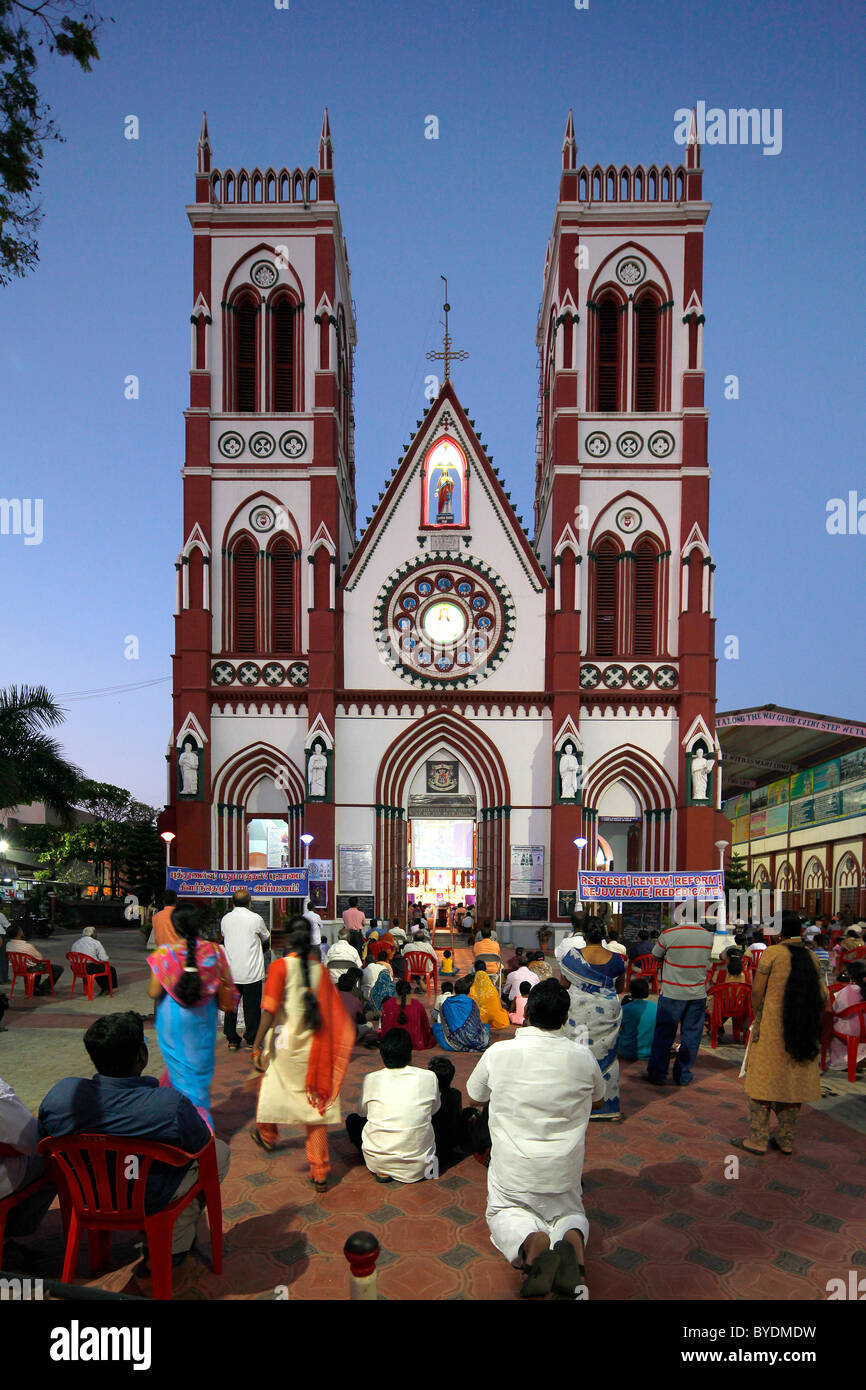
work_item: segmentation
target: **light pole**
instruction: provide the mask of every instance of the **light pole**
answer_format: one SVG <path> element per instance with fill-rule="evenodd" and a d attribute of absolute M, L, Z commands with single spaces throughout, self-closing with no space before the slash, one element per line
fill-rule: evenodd
<path fill-rule="evenodd" d="M 727 921 L 726 914 L 726 896 L 724 890 L 724 864 L 726 851 L 729 847 L 730 842 L 724 840 L 720 840 L 714 843 L 720 855 L 720 869 L 722 872 L 722 895 L 721 906 L 717 911 L 717 927 L 724 927 Z"/>
<path fill-rule="evenodd" d="M 176 837 L 174 833 L 169 831 L 161 832 L 161 838 L 164 840 L 166 848 L 166 870 L 170 869 L 170 847 L 171 843 Z"/>
<path fill-rule="evenodd" d="M 309 876 L 308 872 L 309 858 L 309 847 L 314 839 L 314 835 L 307 833 L 302 833 L 299 837 L 304 846 L 305 852 L 305 867 L 307 870 L 306 898 L 309 898 Z"/>
<path fill-rule="evenodd" d="M 582 902 L 580 892 L 579 876 L 582 869 L 582 858 L 583 850 L 589 841 L 584 837 L 576 837 L 573 842 L 578 851 L 578 870 L 577 885 L 576 908 L 582 907 Z"/>

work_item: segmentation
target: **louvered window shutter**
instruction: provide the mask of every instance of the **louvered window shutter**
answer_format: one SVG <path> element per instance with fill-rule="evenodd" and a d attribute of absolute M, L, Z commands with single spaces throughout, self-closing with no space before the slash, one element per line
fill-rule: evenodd
<path fill-rule="evenodd" d="M 616 593 L 617 561 L 612 549 L 605 547 L 599 551 L 596 561 L 596 593 L 595 600 L 596 620 L 595 624 L 596 644 L 596 655 L 609 658 L 615 654 L 616 642 Z"/>
<path fill-rule="evenodd" d="M 598 312 L 598 343 L 597 376 L 598 411 L 611 412 L 618 410 L 617 389 L 619 334 L 619 323 L 620 317 L 618 307 L 613 300 L 607 299 L 600 304 Z"/>
<path fill-rule="evenodd" d="M 239 653 L 254 653 L 256 649 L 256 573 L 257 559 L 255 550 L 249 542 L 241 542 L 234 551 L 234 631 L 233 650 Z"/>
<path fill-rule="evenodd" d="M 637 411 L 655 411 L 659 409 L 658 392 L 658 342 L 659 316 L 656 304 L 647 298 L 636 304 L 637 336 L 637 358 L 635 407 Z"/>
<path fill-rule="evenodd" d="M 275 654 L 292 655 L 295 649 L 294 615 L 295 563 L 294 554 L 288 544 L 280 543 L 272 553 L 272 649 Z"/>
<path fill-rule="evenodd" d="M 274 364 L 273 407 L 276 412 L 291 412 L 294 408 L 293 355 L 293 309 L 290 301 L 284 297 L 275 306 L 273 314 L 273 360 Z"/>
<path fill-rule="evenodd" d="M 236 330 L 236 408 L 238 412 L 253 413 L 258 409 L 257 394 L 257 354 L 256 334 L 257 316 L 255 304 L 250 298 L 245 298 L 237 305 Z"/>
<path fill-rule="evenodd" d="M 645 545 L 636 550 L 635 573 L 634 652 L 636 656 L 647 658 L 655 655 L 656 635 L 656 605 L 655 601 L 657 561 L 655 553 L 650 545 Z"/>

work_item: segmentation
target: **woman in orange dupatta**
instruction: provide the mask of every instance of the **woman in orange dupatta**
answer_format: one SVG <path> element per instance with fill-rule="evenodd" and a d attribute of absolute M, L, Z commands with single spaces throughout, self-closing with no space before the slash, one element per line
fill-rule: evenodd
<path fill-rule="evenodd" d="M 306 1152 L 312 1182 L 318 1191 L 325 1191 L 330 1167 L 326 1126 L 341 1123 L 339 1094 L 355 1040 L 355 1028 L 339 999 L 327 969 L 322 968 L 318 953 L 312 950 L 309 924 L 300 917 L 291 922 L 287 956 L 270 965 L 263 993 L 261 1018 L 252 1053 L 253 1065 L 262 1075 L 252 1139 L 267 1152 L 276 1147 L 279 1124 L 303 1124 L 306 1128 Z"/>

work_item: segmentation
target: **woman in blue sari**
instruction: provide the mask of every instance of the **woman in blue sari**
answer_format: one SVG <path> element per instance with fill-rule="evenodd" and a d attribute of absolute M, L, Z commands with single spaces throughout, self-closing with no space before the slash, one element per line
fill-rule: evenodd
<path fill-rule="evenodd" d="M 621 1025 L 621 1008 L 618 996 L 624 988 L 626 965 L 624 957 L 603 947 L 604 928 L 597 918 L 589 917 L 582 926 L 586 945 L 583 949 L 572 948 L 560 962 L 560 969 L 569 989 L 570 1007 L 566 1030 L 575 1041 L 589 1046 L 601 1070 L 605 1085 L 603 1104 L 591 1112 L 591 1119 L 620 1120 L 618 1041 Z"/>
<path fill-rule="evenodd" d="M 444 997 L 440 1009 L 440 1021 L 431 1025 L 438 1044 L 447 1050 L 460 1051 L 483 1051 L 490 1044 L 491 1038 L 490 1026 L 482 1023 L 477 1003 L 469 995 L 474 977 L 463 977 L 455 984 L 455 994 Z"/>
<path fill-rule="evenodd" d="M 155 1022 L 157 1039 L 167 1068 L 159 1084 L 170 1085 L 189 1099 L 213 1131 L 213 1122 L 210 1110 L 210 1089 L 214 1067 L 218 1009 L 236 1010 L 239 996 L 233 984 L 223 947 L 197 937 L 197 915 L 194 909 L 185 907 L 174 910 L 173 927 L 184 939 L 182 945 L 165 945 L 147 959 L 153 973 L 148 989 L 149 996 L 156 1001 Z"/>

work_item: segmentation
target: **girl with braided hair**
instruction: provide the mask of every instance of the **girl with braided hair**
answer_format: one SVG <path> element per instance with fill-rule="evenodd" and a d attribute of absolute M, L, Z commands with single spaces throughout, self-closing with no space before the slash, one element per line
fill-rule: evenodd
<path fill-rule="evenodd" d="M 149 997 L 156 1001 L 155 1022 L 157 1037 L 166 1068 L 160 1084 L 169 1085 L 189 1098 L 211 1129 L 210 1096 L 217 1032 L 217 1010 L 237 1009 L 238 997 L 223 948 L 199 936 L 197 911 L 189 905 L 175 908 L 172 925 L 180 940 L 180 944 L 167 943 L 147 958 L 152 974 L 148 989 Z"/>
<path fill-rule="evenodd" d="M 263 1074 L 259 1091 L 256 1122 L 250 1134 L 257 1145 L 268 1152 L 276 1147 L 279 1125 L 303 1124 L 306 1129 L 306 1154 L 310 1169 L 310 1180 L 318 1191 L 325 1191 L 330 1167 L 326 1126 L 341 1123 L 339 1094 L 355 1040 L 355 1027 L 339 999 L 328 969 L 322 966 L 318 952 L 312 948 L 309 922 L 297 917 L 290 922 L 287 955 L 270 966 L 264 987 L 261 1018 L 252 1053 L 253 1067 Z"/>
<path fill-rule="evenodd" d="M 426 1050 L 436 1046 L 436 1042 L 425 1007 L 417 998 L 412 997 L 410 982 L 401 979 L 396 986 L 396 997 L 386 999 L 382 1008 L 382 1016 L 379 1033 L 380 1038 L 395 1027 L 405 1028 L 410 1035 L 414 1050 Z"/>

